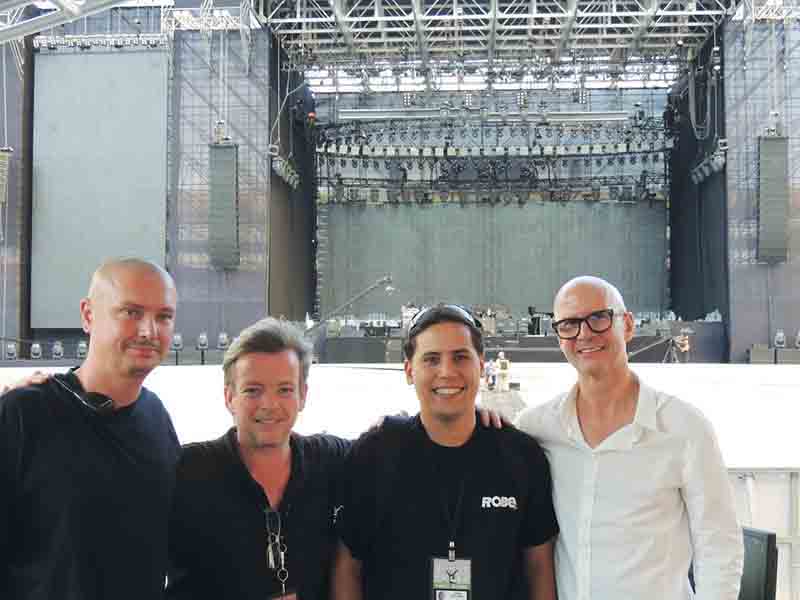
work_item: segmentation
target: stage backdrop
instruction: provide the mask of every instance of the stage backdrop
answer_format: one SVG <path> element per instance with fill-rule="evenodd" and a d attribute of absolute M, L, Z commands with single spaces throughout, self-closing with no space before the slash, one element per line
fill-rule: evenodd
<path fill-rule="evenodd" d="M 631 310 L 638 312 L 656 312 L 666 307 L 666 211 L 663 203 L 607 203 L 577 201 L 569 202 L 529 202 L 521 206 L 478 204 L 401 205 L 327 204 L 327 252 L 321 297 L 323 314 L 348 300 L 385 273 L 391 274 L 397 293 L 390 297 L 376 291 L 352 307 L 353 314 L 364 315 L 373 312 L 398 313 L 399 305 L 411 301 L 419 305 L 445 300 L 468 305 L 495 303 L 507 305 L 516 315 L 526 314 L 528 305 L 549 311 L 557 288 L 569 278 L 586 273 L 605 277 L 619 287 Z"/>
<path fill-rule="evenodd" d="M 37 53 L 35 67 L 32 245 L 31 268 L 31 324 L 32 328 L 67 329 L 80 327 L 78 301 L 85 295 L 91 271 L 108 256 L 140 256 L 164 264 L 165 250 L 166 183 L 167 53 L 159 50 L 142 51 Z"/>

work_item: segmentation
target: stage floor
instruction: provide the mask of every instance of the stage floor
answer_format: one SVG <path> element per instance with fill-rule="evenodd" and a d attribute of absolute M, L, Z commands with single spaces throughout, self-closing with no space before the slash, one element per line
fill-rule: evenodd
<path fill-rule="evenodd" d="M 800 470 L 800 365 L 637 364 L 632 367 L 648 385 L 673 394 L 697 406 L 714 425 L 726 465 L 732 469 Z M 413 389 L 407 385 L 401 365 L 314 365 L 311 370 L 308 403 L 295 428 L 301 433 L 326 432 L 350 438 L 356 437 L 383 415 L 405 411 L 413 415 L 419 410 Z M 222 435 L 232 423 L 223 401 L 222 368 L 216 366 L 162 366 L 151 374 L 145 384 L 159 394 L 170 412 L 182 442 L 200 441 Z M 528 406 L 545 402 L 574 383 L 574 371 L 569 364 L 513 364 L 512 380 L 520 383 L 522 398 Z M 0 372 L 0 381 L 14 381 L 33 369 L 27 368 L 2 368 Z"/>

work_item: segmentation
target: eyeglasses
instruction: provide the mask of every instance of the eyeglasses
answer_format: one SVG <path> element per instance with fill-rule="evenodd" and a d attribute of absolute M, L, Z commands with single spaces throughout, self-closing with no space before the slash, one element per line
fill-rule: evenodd
<path fill-rule="evenodd" d="M 583 318 L 568 318 L 552 322 L 551 326 L 558 337 L 563 340 L 568 340 L 577 338 L 580 334 L 581 328 L 584 322 L 591 331 L 598 334 L 608 331 L 612 326 L 615 315 L 613 309 L 604 309 L 593 312 Z"/>
<path fill-rule="evenodd" d="M 58 374 L 51 379 L 54 381 L 77 399 L 82 404 L 92 412 L 104 416 L 112 415 L 114 411 L 113 401 L 110 397 L 97 393 L 90 392 L 79 393 L 69 385 L 62 380 Z"/>
<path fill-rule="evenodd" d="M 417 330 L 426 322 L 426 315 L 431 318 L 431 315 L 445 314 L 449 313 L 469 325 L 477 329 L 483 328 L 480 323 L 468 310 L 461 306 L 454 304 L 439 304 L 433 306 L 420 309 L 410 320 L 407 336 L 409 339 L 416 335 Z"/>

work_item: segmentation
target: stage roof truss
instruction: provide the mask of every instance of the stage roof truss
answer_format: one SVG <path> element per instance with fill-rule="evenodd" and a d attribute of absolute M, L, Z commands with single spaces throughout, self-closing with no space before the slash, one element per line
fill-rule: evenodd
<path fill-rule="evenodd" d="M 289 56 L 299 69 L 361 69 L 377 71 L 400 63 L 422 75 L 427 83 L 431 72 L 481 68 L 493 73 L 501 70 L 520 72 L 536 66 L 554 69 L 566 64 L 606 62 L 619 64 L 624 72 L 631 60 L 668 61 L 699 48 L 726 16 L 735 13 L 737 0 L 322 0 L 263 1 L 262 23 L 275 33 Z M 763 9 L 764 14 L 778 11 Z"/>

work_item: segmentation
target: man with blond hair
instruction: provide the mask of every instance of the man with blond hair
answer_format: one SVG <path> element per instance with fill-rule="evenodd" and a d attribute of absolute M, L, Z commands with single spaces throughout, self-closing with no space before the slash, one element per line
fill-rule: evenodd
<path fill-rule="evenodd" d="M 184 446 L 177 472 L 177 485 L 170 526 L 170 565 L 167 593 L 168 599 L 287 599 L 322 600 L 328 597 L 329 566 L 335 542 L 333 519 L 335 486 L 350 442 L 325 434 L 305 436 L 292 432 L 298 416 L 305 406 L 312 349 L 301 330 L 285 320 L 266 318 L 243 330 L 227 350 L 223 362 L 225 403 L 234 420 L 234 426 L 219 439 Z"/>
<path fill-rule="evenodd" d="M 119 259 L 107 262 L 93 274 L 88 296 L 79 302 L 83 330 L 90 335 L 88 354 L 81 366 L 40 383 L 15 389 L 0 397 L 0 598 L 19 600 L 153 600 L 162 596 L 166 568 L 167 520 L 179 445 L 169 416 L 158 397 L 141 384 L 168 352 L 173 332 L 177 297 L 173 279 L 158 265 L 138 259 Z"/>
<path fill-rule="evenodd" d="M 564 284 L 555 297 L 553 326 L 562 351 L 577 373 L 577 382 L 570 391 L 541 406 L 529 408 L 519 416 L 518 427 L 537 438 L 546 451 L 552 468 L 554 503 L 561 529 L 555 548 L 556 576 L 559 597 L 571 600 L 607 600 L 657 598 L 661 600 L 684 600 L 690 597 L 688 571 L 693 564 L 697 600 L 737 600 L 742 570 L 743 545 L 728 478 L 711 424 L 693 406 L 644 384 L 628 365 L 626 344 L 634 334 L 634 320 L 617 288 L 597 277 L 579 277 Z"/>

